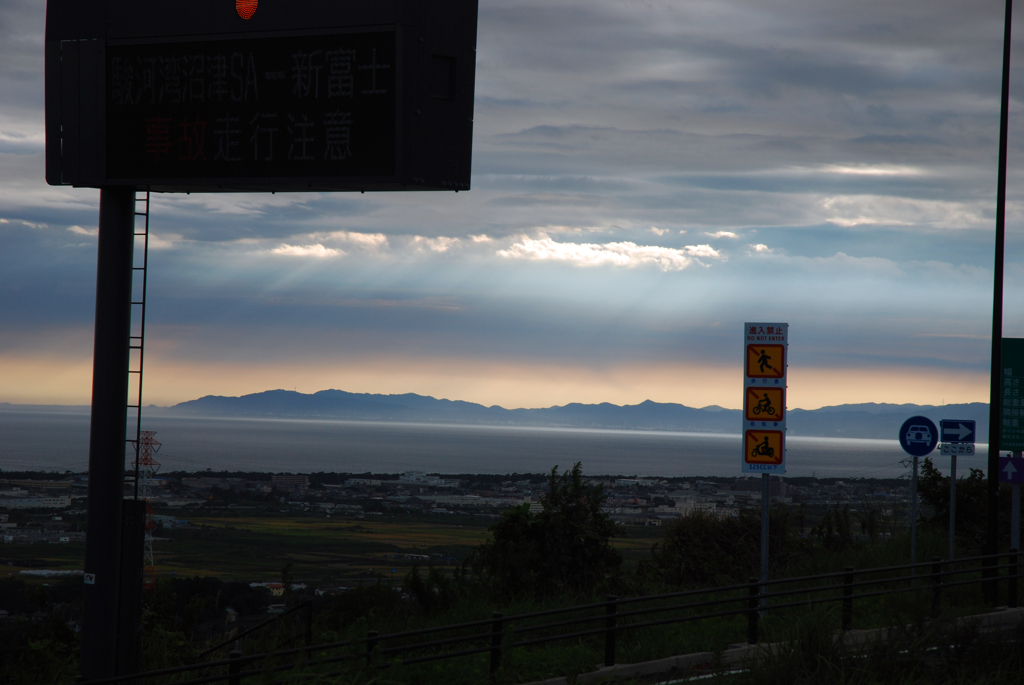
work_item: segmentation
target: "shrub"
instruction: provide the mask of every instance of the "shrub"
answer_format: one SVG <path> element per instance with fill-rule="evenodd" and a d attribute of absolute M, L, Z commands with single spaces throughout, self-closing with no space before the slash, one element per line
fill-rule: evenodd
<path fill-rule="evenodd" d="M 475 550 L 469 564 L 475 575 L 489 585 L 494 593 L 503 598 L 526 596 L 591 595 L 606 584 L 621 569 L 622 557 L 610 544 L 610 538 L 623 532 L 600 508 L 606 498 L 602 486 L 583 483 L 581 463 L 577 462 L 572 469 L 559 475 L 557 465 L 549 474 L 549 491 L 541 500 L 543 511 L 534 516 L 526 504 L 504 512 L 499 522 L 489 529 L 493 537 Z"/>
<path fill-rule="evenodd" d="M 735 517 L 722 517 L 706 510 L 696 510 L 665 526 L 661 541 L 652 547 L 650 564 L 643 564 L 642 571 L 672 585 L 699 586 L 745 582 L 749 577 L 757 575 L 760 562 L 760 510 L 744 509 Z M 771 508 L 769 515 L 769 566 L 776 569 L 790 562 L 809 547 L 794 533 L 789 509 L 780 505 Z"/>

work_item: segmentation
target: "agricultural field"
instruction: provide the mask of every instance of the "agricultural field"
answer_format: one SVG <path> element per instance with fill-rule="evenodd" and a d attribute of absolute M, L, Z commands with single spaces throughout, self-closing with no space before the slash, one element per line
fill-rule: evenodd
<path fill-rule="evenodd" d="M 494 520 L 468 515 L 441 521 L 425 518 L 400 520 L 330 519 L 305 515 L 202 515 L 197 512 L 184 515 L 191 525 L 186 529 L 157 529 L 154 556 L 158 576 L 207 576 L 249 582 L 279 580 L 283 566 L 290 562 L 293 580 L 323 586 L 346 586 L 383 577 L 399 583 L 415 563 L 425 563 L 421 560 L 402 558 L 406 555 L 432 555 L 434 565 L 446 568 L 460 563 L 485 539 Z M 0 547 L 0 576 L 17 576 L 22 569 L 82 569 L 85 550 L 84 543 L 61 544 L 11 544 Z M 612 541 L 628 560 L 649 557 L 650 546 L 660 537 L 660 528 L 629 527 L 626 536 Z"/>

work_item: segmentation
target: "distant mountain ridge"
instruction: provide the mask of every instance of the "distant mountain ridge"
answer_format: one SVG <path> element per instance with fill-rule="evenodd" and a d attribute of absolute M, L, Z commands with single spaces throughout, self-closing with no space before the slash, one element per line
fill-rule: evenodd
<path fill-rule="evenodd" d="M 651 430 L 723 433 L 739 433 L 742 412 L 715 406 L 695 408 L 675 403 L 659 403 L 648 400 L 636 405 L 594 404 L 571 403 L 567 405 L 533 409 L 513 409 L 413 394 L 387 395 L 325 390 L 310 394 L 281 390 L 272 390 L 238 397 L 206 396 L 165 408 L 148 407 L 147 411 L 165 414 L 235 417 L 308 418 L 384 421 L 461 423 L 468 424 Z M 900 426 L 906 418 L 916 414 L 926 415 L 936 422 L 940 419 L 972 419 L 977 421 L 979 443 L 987 441 L 988 403 L 974 403 L 936 406 L 907 404 L 863 403 L 825 407 L 813 410 L 793 409 L 788 412 L 789 435 L 881 439 L 895 439 Z"/>

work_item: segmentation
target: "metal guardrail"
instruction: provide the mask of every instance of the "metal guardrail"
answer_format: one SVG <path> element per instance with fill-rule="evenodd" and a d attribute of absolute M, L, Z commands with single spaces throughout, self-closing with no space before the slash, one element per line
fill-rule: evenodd
<path fill-rule="evenodd" d="M 993 583 L 992 574 L 998 574 L 997 582 L 1007 581 L 1007 606 L 1017 608 L 1020 552 L 1012 549 L 1008 555 L 985 555 L 946 561 L 937 557 L 929 562 L 859 570 L 848 567 L 839 572 L 766 581 L 752 578 L 749 583 L 628 598 L 608 597 L 605 601 L 570 607 L 509 616 L 496 612 L 488 619 L 382 635 L 371 630 L 365 638 L 311 645 L 311 610 L 303 603 L 287 613 L 307 609 L 306 646 L 247 656 L 236 650 L 226 659 L 84 682 L 90 685 L 113 685 L 119 683 L 141 683 L 157 677 L 204 672 L 193 679 L 175 681 L 176 685 L 198 685 L 217 682 L 241 685 L 244 678 L 298 669 L 319 669 L 342 664 L 341 670 L 315 672 L 318 677 L 340 676 L 357 668 L 379 669 L 488 653 L 490 673 L 497 673 L 506 652 L 563 640 L 604 635 L 604 665 L 615 665 L 618 634 L 630 630 L 731 616 L 746 616 L 748 643 L 759 642 L 761 617 L 768 612 L 791 608 L 840 603 L 842 631 L 852 629 L 855 601 L 914 591 L 932 591 L 931 608 L 934 615 L 941 611 L 943 594 L 952 588 Z M 730 596 L 678 603 L 672 601 L 723 594 Z M 245 635 L 239 635 L 203 654 L 208 655 Z M 483 643 L 454 650 L 442 649 L 469 643 Z M 246 634 L 268 625 L 272 620 L 248 630 Z M 560 629 L 598 624 L 567 632 Z M 257 662 L 286 661 L 257 667 Z M 434 637 L 454 632 L 463 634 L 446 637 Z M 589 615 L 561 618 L 576 613 Z M 537 619 L 556 619 L 534 624 Z M 655 606 L 638 606 L 655 601 Z M 531 638 L 528 634 L 547 632 Z M 895 585 L 875 590 L 880 585 Z"/>

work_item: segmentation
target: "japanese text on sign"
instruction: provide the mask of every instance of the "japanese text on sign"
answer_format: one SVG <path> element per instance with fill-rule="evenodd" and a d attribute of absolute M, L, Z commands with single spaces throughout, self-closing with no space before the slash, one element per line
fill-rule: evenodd
<path fill-rule="evenodd" d="M 112 178 L 157 178 L 333 176 L 386 176 L 394 173 L 395 125 L 395 38 L 392 32 L 168 44 L 107 46 L 107 90 L 108 176 Z"/>
<path fill-rule="evenodd" d="M 1000 427 L 999 446 L 1001 450 L 1019 451 L 1024 450 L 1024 425 L 1022 421 L 1024 409 L 1024 352 L 1024 339 L 1016 338 L 1003 338 L 1002 343 L 1002 366 L 1000 380 L 1001 385 L 1000 410 Z"/>

